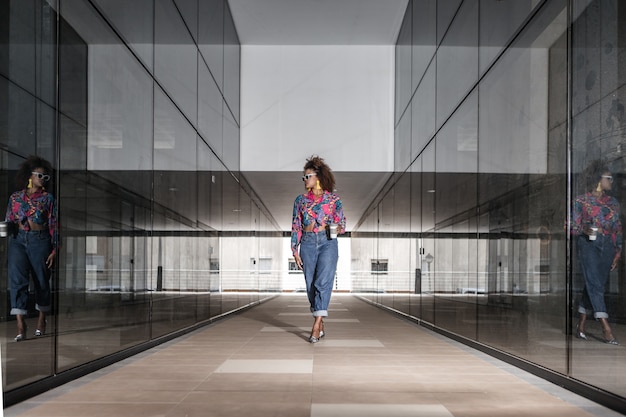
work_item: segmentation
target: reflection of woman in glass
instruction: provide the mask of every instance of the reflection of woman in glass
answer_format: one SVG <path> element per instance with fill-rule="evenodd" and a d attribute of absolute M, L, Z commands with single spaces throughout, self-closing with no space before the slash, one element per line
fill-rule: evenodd
<path fill-rule="evenodd" d="M 50 309 L 51 302 L 49 278 L 56 252 L 53 245 L 56 241 L 56 211 L 54 197 L 43 188 L 49 180 L 52 170 L 50 163 L 42 158 L 31 155 L 20 167 L 16 176 L 16 184 L 21 190 L 14 192 L 9 199 L 6 216 L 6 221 L 15 225 L 16 232 L 9 237 L 8 252 L 8 266 L 11 306 L 11 314 L 17 317 L 17 335 L 14 340 L 18 342 L 27 338 L 27 328 L 24 318 L 28 311 L 28 298 L 29 276 L 33 275 L 36 304 L 35 308 L 39 311 L 37 326 L 34 336 L 44 336 L 46 325 L 45 315 Z"/>
<path fill-rule="evenodd" d="M 587 340 L 585 329 L 587 315 L 593 311 L 594 318 L 601 322 L 605 342 L 609 344 L 618 345 L 609 324 L 604 294 L 610 271 L 614 270 L 621 255 L 622 241 L 622 226 L 619 218 L 620 214 L 619 203 L 615 198 L 606 193 L 612 189 L 613 178 L 608 168 L 600 161 L 593 161 L 585 173 L 585 179 L 588 191 L 575 199 L 573 210 L 573 232 L 578 235 L 577 244 L 577 251 L 585 282 L 582 297 L 579 304 L 580 319 L 576 331 L 576 336 L 581 339 Z"/>
<path fill-rule="evenodd" d="M 323 318 L 328 315 L 328 310 L 338 259 L 338 247 L 337 240 L 331 236 L 330 231 L 331 224 L 337 224 L 337 233 L 345 233 L 345 220 L 341 201 L 337 195 L 333 193 L 335 182 L 334 176 L 331 170 L 321 157 L 313 156 L 306 161 L 303 179 L 307 192 L 297 197 L 294 203 L 291 242 L 292 252 L 298 268 L 303 269 L 310 309 L 314 318 L 314 322 L 309 341 L 314 344 L 324 335 Z"/>

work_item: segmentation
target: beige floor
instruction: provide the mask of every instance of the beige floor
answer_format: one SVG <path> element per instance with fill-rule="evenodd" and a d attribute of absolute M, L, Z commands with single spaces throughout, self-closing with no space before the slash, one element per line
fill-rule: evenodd
<path fill-rule="evenodd" d="M 612 417 L 618 414 L 547 382 L 381 310 L 349 295 L 334 295 L 326 325 L 327 336 L 314 346 L 307 342 L 311 321 L 304 295 L 282 295 L 263 304 L 4 410 L 6 417 L 109 417 L 174 417 L 212 416 L 339 417 L 400 417 L 417 416 L 436 417 L 591 416 Z"/>

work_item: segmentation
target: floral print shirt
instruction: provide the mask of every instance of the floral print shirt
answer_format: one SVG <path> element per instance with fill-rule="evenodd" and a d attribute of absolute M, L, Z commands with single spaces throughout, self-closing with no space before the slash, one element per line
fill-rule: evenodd
<path fill-rule="evenodd" d="M 57 243 L 57 226 L 56 205 L 53 195 L 43 190 L 34 192 L 30 197 L 25 190 L 15 192 L 10 196 L 5 219 L 6 222 L 21 224 L 24 230 L 30 230 L 29 220 L 35 224 L 44 226 L 47 225 L 54 248 Z"/>
<path fill-rule="evenodd" d="M 615 246 L 617 256 L 621 255 L 622 241 L 622 225 L 619 217 L 620 213 L 619 203 L 614 197 L 604 194 L 599 197 L 595 197 L 590 191 L 577 197 L 574 202 L 572 221 L 573 222 L 572 233 L 580 235 L 584 233 L 584 228 L 593 226 L 598 228 L 598 234 L 610 235 Z"/>
<path fill-rule="evenodd" d="M 313 232 L 317 233 L 321 226 L 328 225 L 335 223 L 340 225 L 342 233 L 345 232 L 346 220 L 344 216 L 341 200 L 336 194 L 326 191 L 320 196 L 316 196 L 310 191 L 297 197 L 294 202 L 291 241 L 291 248 L 294 256 L 298 253 L 298 249 L 304 229 L 313 223 Z"/>

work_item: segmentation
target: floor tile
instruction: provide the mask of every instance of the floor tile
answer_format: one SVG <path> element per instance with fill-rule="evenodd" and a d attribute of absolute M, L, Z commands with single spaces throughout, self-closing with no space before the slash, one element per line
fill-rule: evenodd
<path fill-rule="evenodd" d="M 313 360 L 252 360 L 241 360 L 228 360 L 223 364 L 217 368 L 216 373 L 305 373 L 312 373 Z"/>
<path fill-rule="evenodd" d="M 440 405 L 430 405 L 426 404 L 406 405 L 387 404 L 383 405 L 371 404 L 312 404 L 311 417 L 334 417 L 338 416 L 345 417 L 378 417 L 382 416 L 389 417 L 413 417 L 417 416 L 432 417 L 454 417 L 446 408 Z"/>

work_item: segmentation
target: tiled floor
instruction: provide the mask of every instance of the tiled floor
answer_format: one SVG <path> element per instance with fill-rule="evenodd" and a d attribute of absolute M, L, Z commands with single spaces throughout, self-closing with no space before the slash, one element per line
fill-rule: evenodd
<path fill-rule="evenodd" d="M 327 336 L 313 346 L 307 340 L 312 322 L 304 295 L 282 295 L 258 306 L 173 341 L 4 410 L 6 417 L 98 417 L 102 416 L 131 417 L 255 416 L 300 417 L 406 417 L 410 416 L 443 417 L 585 416 L 614 417 L 618 414 L 520 370 L 383 311 L 349 295 L 334 295 L 325 324 Z"/>

